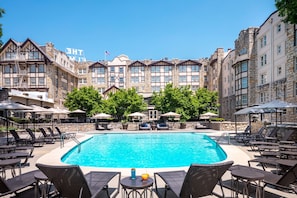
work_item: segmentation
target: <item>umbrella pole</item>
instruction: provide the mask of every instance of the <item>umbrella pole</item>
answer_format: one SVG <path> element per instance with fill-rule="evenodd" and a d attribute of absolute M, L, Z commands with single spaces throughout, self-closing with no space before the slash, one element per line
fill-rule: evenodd
<path fill-rule="evenodd" d="M 7 110 L 5 110 L 6 126 L 6 130 L 7 142 L 7 146 L 9 144 L 8 135 L 8 124 L 9 126 L 8 121 Z"/>

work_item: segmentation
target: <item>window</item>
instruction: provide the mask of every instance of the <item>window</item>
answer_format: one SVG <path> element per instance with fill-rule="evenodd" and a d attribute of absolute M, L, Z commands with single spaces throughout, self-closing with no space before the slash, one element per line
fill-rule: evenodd
<path fill-rule="evenodd" d="M 248 102 L 247 98 L 247 94 L 243 94 L 241 98 L 242 105 L 246 105 Z"/>
<path fill-rule="evenodd" d="M 170 76 L 165 76 L 164 79 L 165 83 L 172 82 L 172 77 Z"/>
<path fill-rule="evenodd" d="M 294 58 L 294 71 L 297 72 L 297 56 L 295 57 Z"/>
<path fill-rule="evenodd" d="M 19 78 L 18 77 L 14 77 L 13 80 L 13 85 L 16 86 L 17 86 L 19 82 Z"/>
<path fill-rule="evenodd" d="M 243 89 L 248 87 L 248 81 L 247 77 L 246 77 L 242 78 L 242 80 L 241 85 Z"/>
<path fill-rule="evenodd" d="M 110 82 L 115 82 L 115 77 L 113 76 L 110 77 Z"/>
<path fill-rule="evenodd" d="M 278 45 L 277 48 L 277 54 L 281 54 L 281 45 Z"/>
<path fill-rule="evenodd" d="M 282 67 L 278 67 L 277 70 L 278 75 L 281 75 L 282 71 Z"/>
<path fill-rule="evenodd" d="M 85 78 L 81 78 L 78 80 L 79 84 L 86 84 L 87 83 L 87 79 Z"/>
<path fill-rule="evenodd" d="M 119 73 L 124 73 L 124 68 L 122 67 L 119 68 Z"/>
<path fill-rule="evenodd" d="M 97 68 L 96 69 L 96 73 L 99 74 L 105 74 L 105 68 L 101 67 Z M 86 71 L 85 72 L 86 74 Z"/>
<path fill-rule="evenodd" d="M 100 84 L 105 84 L 105 77 L 98 77 L 97 79 L 97 83 Z"/>
<path fill-rule="evenodd" d="M 139 67 L 131 67 L 131 73 L 138 73 L 139 71 Z"/>
<path fill-rule="evenodd" d="M 267 56 L 265 53 L 262 57 L 261 55 L 261 66 L 263 66 L 267 64 Z"/>
<path fill-rule="evenodd" d="M 264 35 L 260 40 L 261 49 L 262 48 L 265 46 L 266 46 L 267 42 L 266 44 L 266 35 Z"/>
<path fill-rule="evenodd" d="M 6 86 L 10 86 L 11 84 L 11 79 L 9 78 L 4 78 L 4 82 Z"/>
<path fill-rule="evenodd" d="M 36 85 L 36 78 L 35 77 L 31 77 L 30 80 L 30 85 Z"/>
<path fill-rule="evenodd" d="M 195 75 L 191 77 L 192 79 L 191 78 L 192 82 L 199 82 L 199 76 L 197 75 Z"/>
<path fill-rule="evenodd" d="M 277 32 L 281 32 L 281 24 L 278 24 L 277 27 Z"/>
<path fill-rule="evenodd" d="M 192 73 L 193 72 L 199 72 L 199 66 L 198 65 L 195 65 L 191 66 Z"/>
<path fill-rule="evenodd" d="M 45 78 L 43 77 L 39 77 L 38 80 L 38 85 L 45 85 Z"/>
<path fill-rule="evenodd" d="M 151 68 L 151 72 L 154 73 L 160 73 L 160 66 L 152 66 Z"/>
<path fill-rule="evenodd" d="M 36 66 L 34 65 L 29 65 L 29 72 L 32 73 L 36 73 Z"/>
<path fill-rule="evenodd" d="M 152 91 L 155 92 L 159 92 L 161 90 L 160 86 L 152 86 Z"/>
<path fill-rule="evenodd" d="M 265 102 L 265 93 L 261 92 L 260 95 L 260 101 L 261 103 Z"/>
<path fill-rule="evenodd" d="M 131 78 L 131 82 L 134 83 L 138 83 L 139 81 L 139 77 L 137 76 L 132 76 Z"/>
<path fill-rule="evenodd" d="M 110 72 L 115 72 L 115 67 L 113 66 L 110 67 Z"/>
<path fill-rule="evenodd" d="M 10 72 L 10 66 L 9 65 L 5 65 L 4 69 L 4 73 L 7 74 L 11 73 Z"/>
<path fill-rule="evenodd" d="M 248 62 L 247 61 L 243 61 L 241 64 L 241 70 L 242 72 L 246 72 L 248 69 Z"/>
<path fill-rule="evenodd" d="M 45 73 L 45 69 L 43 64 L 39 64 L 38 67 L 38 72 L 41 73 Z"/>
<path fill-rule="evenodd" d="M 32 52 L 28 52 L 28 59 L 31 60 L 35 60 L 39 59 L 39 52 L 37 51 L 30 51 Z"/>
<path fill-rule="evenodd" d="M 152 82 L 160 82 L 160 76 L 152 76 Z"/>
<path fill-rule="evenodd" d="M 124 83 L 124 78 L 122 77 L 120 77 L 119 80 L 120 83 Z"/>
<path fill-rule="evenodd" d="M 260 78 L 261 85 L 265 84 L 266 82 L 266 74 L 262 74 Z"/>
<path fill-rule="evenodd" d="M 295 82 L 295 96 L 297 96 L 297 82 Z"/>
<path fill-rule="evenodd" d="M 187 81 L 187 77 L 186 79 L 187 76 L 179 76 L 179 83 L 183 83 Z"/>
<path fill-rule="evenodd" d="M 164 72 L 167 73 L 171 72 L 172 70 L 172 66 L 165 66 L 164 68 Z"/>
<path fill-rule="evenodd" d="M 179 66 L 179 72 L 186 72 L 187 70 L 187 66 Z"/>

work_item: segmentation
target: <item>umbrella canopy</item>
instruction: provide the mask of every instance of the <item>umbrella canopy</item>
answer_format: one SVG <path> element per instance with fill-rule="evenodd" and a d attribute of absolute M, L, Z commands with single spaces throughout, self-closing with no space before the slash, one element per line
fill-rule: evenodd
<path fill-rule="evenodd" d="M 53 114 L 68 114 L 71 112 L 69 110 L 65 109 L 51 108 L 49 108 L 50 112 L 51 110 Z"/>
<path fill-rule="evenodd" d="M 263 109 L 258 108 L 257 109 L 255 105 L 254 107 L 250 107 L 244 108 L 234 113 L 234 115 L 238 115 L 253 114 L 264 113 Z"/>
<path fill-rule="evenodd" d="M 219 115 L 211 112 L 208 112 L 200 115 L 202 116 L 215 117 L 219 117 L 217 116 Z"/>
<path fill-rule="evenodd" d="M 296 108 L 297 106 L 297 104 L 295 104 L 283 101 L 277 100 L 273 100 L 273 101 L 266 103 L 260 105 L 254 108 L 269 109 L 273 109 L 288 108 Z"/>
<path fill-rule="evenodd" d="M 142 113 L 138 112 L 135 112 L 128 115 L 130 117 L 146 117 L 146 115 Z"/>
<path fill-rule="evenodd" d="M 7 140 L 7 144 L 9 143 L 8 140 L 8 124 L 7 111 L 10 110 L 28 110 L 32 109 L 32 107 L 24 105 L 10 101 L 4 101 L 0 102 L 0 110 L 4 110 L 6 120 L 6 124 Z"/>
<path fill-rule="evenodd" d="M 96 119 L 107 119 L 113 117 L 111 115 L 104 113 L 99 113 L 95 115 L 91 118 Z"/>
<path fill-rule="evenodd" d="M 23 112 L 27 112 L 39 114 L 50 114 L 54 112 L 50 109 L 45 108 L 37 105 L 31 105 L 29 106 L 33 109 L 27 110 L 18 110 L 16 111 Z"/>
<path fill-rule="evenodd" d="M 163 114 L 160 116 L 168 117 L 172 117 L 179 118 L 180 116 L 180 114 L 173 112 L 168 112 Z"/>
<path fill-rule="evenodd" d="M 32 108 L 32 107 L 17 103 L 10 101 L 4 101 L 0 102 L 0 110 L 31 110 Z"/>
<path fill-rule="evenodd" d="M 85 111 L 78 109 L 76 110 L 69 112 L 71 113 L 87 113 Z"/>

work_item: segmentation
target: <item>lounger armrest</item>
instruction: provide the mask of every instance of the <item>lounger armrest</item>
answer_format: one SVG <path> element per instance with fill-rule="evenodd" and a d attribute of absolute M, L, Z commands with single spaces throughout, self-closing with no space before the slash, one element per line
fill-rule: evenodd
<path fill-rule="evenodd" d="M 286 190 L 293 191 L 295 191 L 293 192 L 297 194 L 297 190 L 294 189 L 294 188 L 281 185 L 273 183 L 273 182 L 266 181 L 264 180 L 265 185 L 264 186 L 264 187 L 268 185 L 274 186 L 275 187 L 280 188 Z"/>

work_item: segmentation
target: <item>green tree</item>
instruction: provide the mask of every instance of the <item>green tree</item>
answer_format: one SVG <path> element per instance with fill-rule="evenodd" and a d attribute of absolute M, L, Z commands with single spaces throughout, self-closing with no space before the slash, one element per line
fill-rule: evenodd
<path fill-rule="evenodd" d="M 155 108 L 163 113 L 170 112 L 170 111 L 175 112 L 181 114 L 181 120 L 187 120 L 191 118 L 193 113 L 195 112 L 195 107 L 193 103 L 193 99 L 192 97 L 193 93 L 190 89 L 189 86 L 181 87 L 178 88 L 173 86 L 172 84 L 167 84 L 164 90 L 162 90 L 159 92 L 154 92 L 153 95 L 151 103 L 155 105 Z"/>
<path fill-rule="evenodd" d="M 217 113 L 217 110 L 219 106 L 218 101 L 218 93 L 213 91 L 209 91 L 209 90 L 205 88 L 201 88 L 197 90 L 196 90 L 194 98 L 195 102 L 194 101 L 197 112 L 197 117 L 198 117 L 203 113 L 210 112 Z"/>
<path fill-rule="evenodd" d="M 71 92 L 67 94 L 66 99 L 64 105 L 72 111 L 78 109 L 80 109 L 86 111 L 87 116 L 91 116 L 95 114 L 96 113 L 101 112 L 104 108 L 104 103 L 101 96 L 97 90 L 93 87 L 92 86 L 88 87 L 83 87 L 79 89 L 75 89 Z"/>
<path fill-rule="evenodd" d="M 0 47 L 1 47 L 3 43 L 1 39 L 3 34 L 2 28 L 2 24 L 0 24 Z M 5 13 L 5 10 L 1 8 L 0 9 L 0 18 L 2 18 Z"/>
<path fill-rule="evenodd" d="M 121 89 L 114 93 L 110 93 L 105 103 L 107 112 L 111 114 L 117 118 L 119 120 L 125 119 L 126 116 L 131 113 L 136 112 L 141 112 L 145 110 L 146 108 L 146 104 L 142 96 L 138 95 L 134 87 L 131 89 Z"/>
<path fill-rule="evenodd" d="M 275 5 L 276 7 L 279 11 L 279 15 L 282 17 L 284 17 L 284 22 L 290 23 L 293 24 L 297 24 L 297 0 L 275 0 Z"/>

